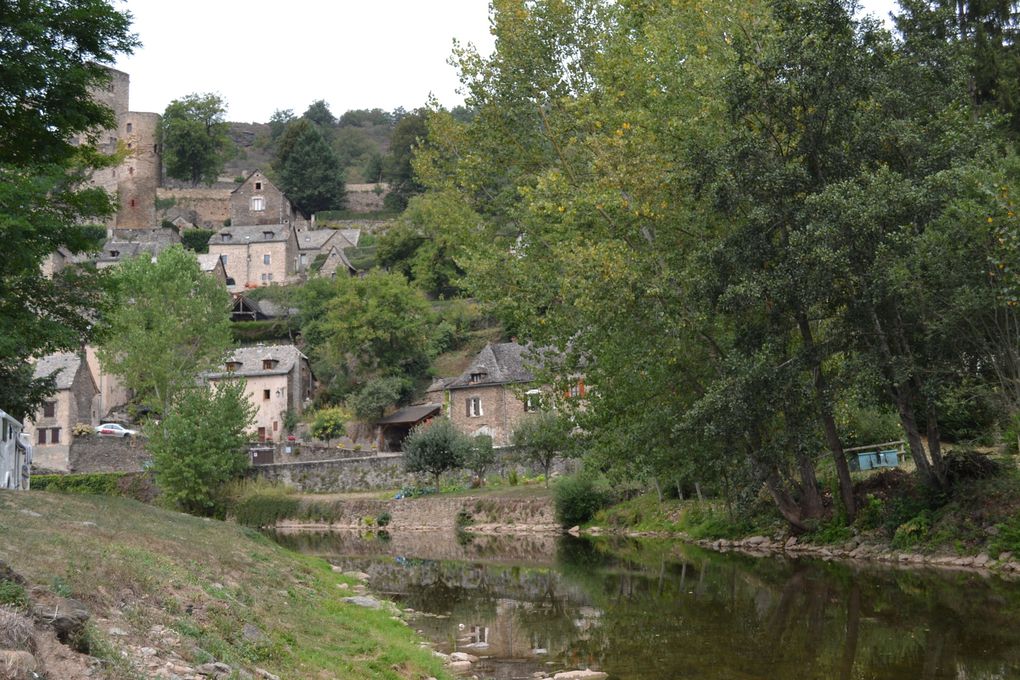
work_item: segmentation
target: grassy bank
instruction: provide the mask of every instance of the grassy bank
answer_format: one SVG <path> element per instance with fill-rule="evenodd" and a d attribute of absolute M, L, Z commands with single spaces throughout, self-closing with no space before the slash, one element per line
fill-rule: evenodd
<path fill-rule="evenodd" d="M 416 680 L 430 676 L 444 677 L 440 662 L 420 647 L 413 633 L 387 611 L 364 609 L 340 600 L 355 583 L 332 570 L 325 562 L 285 550 L 256 533 L 239 526 L 173 513 L 122 498 L 32 492 L 0 492 L 0 557 L 35 586 L 84 601 L 93 614 L 94 649 L 106 649 L 108 659 L 127 658 L 128 662 L 106 663 L 104 673 L 113 678 L 148 677 L 150 673 L 133 661 L 138 649 L 156 649 L 156 654 L 142 652 L 138 659 L 178 658 L 191 665 L 216 661 L 253 673 L 257 667 L 286 678 L 384 678 Z"/>
<path fill-rule="evenodd" d="M 800 541 L 820 545 L 842 545 L 850 541 L 866 541 L 896 550 L 927 554 L 973 555 L 984 553 L 994 556 L 1004 552 L 1020 554 L 1020 472 L 1013 457 L 996 459 L 997 468 L 965 468 L 948 493 L 936 494 L 922 485 L 915 475 L 897 470 L 858 475 L 855 484 L 860 510 L 856 522 L 848 527 L 838 516 L 819 523 L 816 529 L 800 537 Z M 646 494 L 600 511 L 588 525 L 610 531 L 682 534 L 694 539 L 737 539 L 756 535 L 777 536 L 785 534 L 787 527 L 765 498 L 751 508 L 728 508 L 718 500 L 658 500 L 654 494 Z"/>

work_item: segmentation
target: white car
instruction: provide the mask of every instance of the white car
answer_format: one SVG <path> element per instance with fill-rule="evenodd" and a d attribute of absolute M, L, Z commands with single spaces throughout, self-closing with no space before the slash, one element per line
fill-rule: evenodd
<path fill-rule="evenodd" d="M 128 429 L 116 423 L 100 424 L 96 429 L 96 433 L 101 436 L 121 437 L 134 436 L 139 433 L 135 430 Z"/>

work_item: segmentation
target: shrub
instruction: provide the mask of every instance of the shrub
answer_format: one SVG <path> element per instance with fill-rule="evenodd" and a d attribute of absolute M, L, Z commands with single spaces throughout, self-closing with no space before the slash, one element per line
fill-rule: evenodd
<path fill-rule="evenodd" d="M 275 526 L 278 521 L 296 517 L 299 510 L 299 500 L 291 496 L 281 495 L 262 495 L 243 498 L 232 506 L 231 515 L 240 525 L 258 528 Z"/>
<path fill-rule="evenodd" d="M 72 432 L 75 437 L 84 436 L 88 436 L 94 434 L 95 430 L 92 426 L 86 423 L 80 423 L 80 422 L 73 425 Z"/>
<path fill-rule="evenodd" d="M 184 230 L 181 234 L 182 245 L 188 250 L 198 253 L 208 253 L 208 243 L 215 232 L 212 230 L 195 228 Z"/>
<path fill-rule="evenodd" d="M 450 420 L 444 418 L 414 428 L 404 442 L 403 446 L 405 454 L 405 467 L 408 472 L 429 474 L 433 476 L 436 486 L 439 487 L 439 478 L 442 473 L 461 467 L 465 456 L 472 446 L 471 439 L 457 430 Z"/>
<path fill-rule="evenodd" d="M 383 527 L 388 526 L 391 520 L 391 516 L 389 512 L 382 512 L 376 519 L 376 523 L 379 527 Z"/>
<path fill-rule="evenodd" d="M 336 407 L 321 409 L 314 414 L 310 430 L 313 437 L 327 442 L 327 444 L 333 439 L 338 438 L 344 435 L 346 431 L 345 425 L 348 415 L 342 408 Z"/>
<path fill-rule="evenodd" d="M 10 606 L 22 609 L 27 608 L 28 604 L 28 595 L 23 585 L 10 580 L 0 580 L 0 606 Z"/>
<path fill-rule="evenodd" d="M 567 527 L 582 524 L 588 521 L 600 510 L 608 505 L 610 501 L 609 493 L 590 478 L 583 476 L 569 476 L 560 479 L 554 489 L 554 500 L 556 516 L 563 526 Z"/>
<path fill-rule="evenodd" d="M 62 493 L 114 496 L 123 495 L 118 484 L 129 473 L 89 473 L 91 474 L 43 475 L 33 475 L 31 479 L 31 486 L 33 490 L 57 492 Z"/>

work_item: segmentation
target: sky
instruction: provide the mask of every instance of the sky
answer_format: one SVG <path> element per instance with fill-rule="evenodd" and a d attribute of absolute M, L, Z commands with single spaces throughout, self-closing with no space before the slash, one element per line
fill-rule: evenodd
<path fill-rule="evenodd" d="M 276 109 L 292 109 L 298 116 L 316 99 L 325 99 L 336 116 L 350 109 L 403 107 L 409 110 L 425 104 L 431 94 L 448 108 L 463 102 L 455 69 L 447 63 L 455 40 L 475 44 L 484 55 L 492 51 L 487 0 L 242 0 L 114 0 L 115 7 L 133 14 L 133 29 L 143 44 L 131 55 L 120 58 L 114 66 L 131 75 L 130 110 L 162 113 L 171 100 L 193 93 L 216 92 L 226 100 L 228 120 L 243 122 L 267 122 Z M 864 10 L 884 16 L 892 9 L 893 0 L 863 0 Z"/>

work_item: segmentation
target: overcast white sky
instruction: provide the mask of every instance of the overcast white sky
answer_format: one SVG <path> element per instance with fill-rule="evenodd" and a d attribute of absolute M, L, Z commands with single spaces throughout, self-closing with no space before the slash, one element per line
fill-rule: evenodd
<path fill-rule="evenodd" d="M 454 39 L 475 44 L 486 54 L 494 44 L 489 32 L 487 0 L 229 0 L 114 0 L 119 9 L 127 9 L 134 16 L 134 30 L 144 44 L 132 55 L 118 60 L 116 67 L 131 74 L 130 109 L 161 113 L 172 99 L 195 92 L 216 92 L 227 100 L 229 121 L 266 122 L 276 109 L 292 109 L 299 115 L 315 99 L 325 99 L 335 115 L 357 108 L 410 109 L 423 105 L 431 92 L 447 107 L 462 103 L 455 69 L 447 63 Z M 895 0 L 863 0 L 865 10 L 886 16 Z"/>

